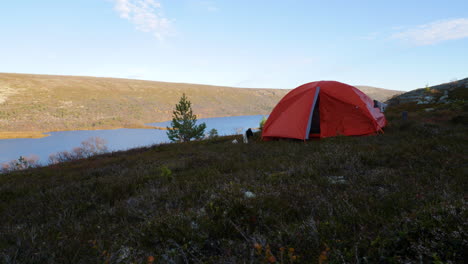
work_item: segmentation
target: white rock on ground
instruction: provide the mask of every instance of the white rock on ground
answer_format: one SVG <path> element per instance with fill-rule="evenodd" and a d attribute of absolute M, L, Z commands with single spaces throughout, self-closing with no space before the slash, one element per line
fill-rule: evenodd
<path fill-rule="evenodd" d="M 244 194 L 245 197 L 248 198 L 254 198 L 257 196 L 255 194 L 249 191 L 246 191 Z"/>
<path fill-rule="evenodd" d="M 329 176 L 327 177 L 330 183 L 333 184 L 343 184 L 347 183 L 347 182 L 344 176 Z"/>

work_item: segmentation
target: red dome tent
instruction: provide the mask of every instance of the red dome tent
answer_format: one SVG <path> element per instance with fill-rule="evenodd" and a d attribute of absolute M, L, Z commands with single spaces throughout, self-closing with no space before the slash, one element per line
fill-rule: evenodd
<path fill-rule="evenodd" d="M 304 140 L 314 137 L 318 137 L 322 138 L 343 135 L 349 136 L 354 135 L 365 135 L 374 134 L 382 130 L 387 122 L 384 115 L 379 108 L 374 107 L 374 101 L 355 87 L 342 83 L 334 81 L 320 81 L 305 84 L 291 91 L 285 96 L 281 100 L 273 110 L 266 122 L 263 129 L 262 136 L 262 140 L 270 140 L 278 138 L 290 138 Z"/>

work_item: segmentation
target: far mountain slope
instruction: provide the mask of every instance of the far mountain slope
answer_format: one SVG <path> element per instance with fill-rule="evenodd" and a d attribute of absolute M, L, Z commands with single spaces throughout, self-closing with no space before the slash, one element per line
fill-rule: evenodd
<path fill-rule="evenodd" d="M 127 127 L 143 127 L 145 123 L 170 120 L 174 106 L 185 92 L 193 106 L 194 111 L 200 118 L 211 117 L 268 114 L 275 105 L 288 91 L 280 89 L 250 89 L 191 84 L 108 78 L 19 74 L 12 74 L 0 73 L 0 132 L 39 131 L 44 132 L 48 131 L 86 129 L 101 129 Z"/>
<path fill-rule="evenodd" d="M 103 129 L 127 127 L 144 127 L 145 123 L 170 120 L 174 106 L 184 92 L 193 104 L 194 111 L 199 118 L 229 116 L 269 114 L 277 102 L 290 90 L 282 89 L 261 89 L 239 88 L 181 83 L 175 83 L 109 78 L 0 73 L 0 138 L 11 137 L 26 137 L 31 134 L 41 132 L 64 130 L 89 129 Z M 365 86 L 358 86 L 361 90 L 377 100 L 384 100 L 400 92 Z"/>

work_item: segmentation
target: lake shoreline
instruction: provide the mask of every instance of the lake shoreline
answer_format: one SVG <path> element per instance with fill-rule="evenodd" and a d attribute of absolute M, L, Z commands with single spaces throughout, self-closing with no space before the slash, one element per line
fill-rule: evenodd
<path fill-rule="evenodd" d="M 8 131 L 0 132 L 0 140 L 9 139 L 37 139 L 47 137 L 51 135 L 49 134 L 54 132 L 77 131 L 89 131 L 106 130 L 129 129 L 150 129 L 165 130 L 169 130 L 165 127 L 153 126 L 148 125 L 144 125 L 140 126 L 136 125 L 137 126 L 119 127 L 113 127 L 109 128 L 105 127 L 94 128 L 72 129 L 54 130 L 45 132 L 37 131 L 26 131 L 10 132 Z"/>
<path fill-rule="evenodd" d="M 51 154 L 63 152 L 69 152 L 80 146 L 88 140 L 98 137 L 105 141 L 109 151 L 117 151 L 146 146 L 170 142 L 167 133 L 167 127 L 171 127 L 171 121 L 159 122 L 142 124 L 138 126 L 132 126 L 125 128 L 115 127 L 111 129 L 105 129 L 94 127 L 89 129 L 58 131 L 41 133 L 33 131 L 21 131 L 14 133 L 6 133 L 11 139 L 4 139 L 0 140 L 0 163 L 9 162 L 12 160 L 16 160 L 21 156 L 26 157 L 37 156 L 40 163 L 46 163 Z M 206 132 L 212 129 L 217 129 L 219 136 L 223 135 L 242 134 L 248 128 L 256 128 L 264 115 L 256 115 L 254 116 L 242 116 L 210 118 L 200 118 L 199 123 L 204 122 L 207 126 Z"/>
<path fill-rule="evenodd" d="M 168 130 L 167 127 L 154 126 L 148 124 L 162 123 L 166 122 L 170 122 L 172 120 L 166 120 L 164 121 L 157 121 L 146 123 L 143 125 L 138 125 L 138 124 L 127 126 L 116 126 L 90 127 L 81 128 L 75 129 L 76 128 L 66 129 L 57 129 L 45 131 L 19 131 L 15 132 L 11 131 L 0 131 L 0 140 L 9 139 L 35 139 L 44 138 L 50 136 L 50 133 L 56 132 L 75 131 L 89 131 L 106 130 L 129 129 L 147 129 Z M 240 117 L 244 115 L 236 116 L 235 114 L 234 116 L 198 117 L 198 119 L 222 118 L 233 117 Z M 246 115 L 249 116 L 258 116 L 256 115 L 268 116 L 261 114 L 257 114 L 255 115 Z"/>

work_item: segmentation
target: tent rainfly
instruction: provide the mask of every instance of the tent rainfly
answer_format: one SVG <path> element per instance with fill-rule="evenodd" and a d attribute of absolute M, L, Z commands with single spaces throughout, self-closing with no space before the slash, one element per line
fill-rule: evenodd
<path fill-rule="evenodd" d="M 294 89 L 284 96 L 271 113 L 264 126 L 262 133 L 262 139 L 266 141 L 281 138 L 287 138 L 305 140 L 314 137 L 324 138 L 341 135 L 350 136 L 375 134 L 381 132 L 383 127 L 387 124 L 385 117 L 381 110 L 371 98 L 355 87 L 342 83 L 334 81 L 319 81 L 305 84 Z"/>

